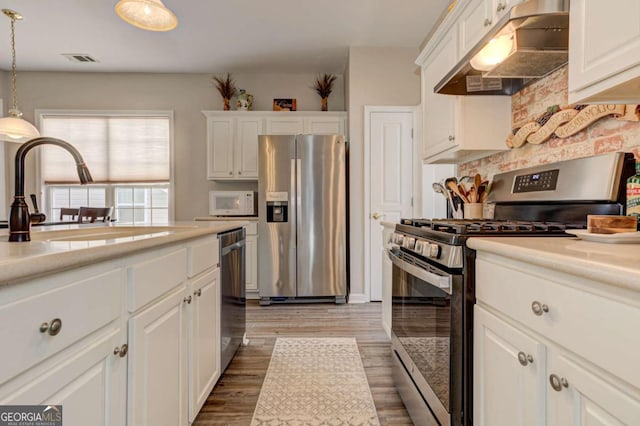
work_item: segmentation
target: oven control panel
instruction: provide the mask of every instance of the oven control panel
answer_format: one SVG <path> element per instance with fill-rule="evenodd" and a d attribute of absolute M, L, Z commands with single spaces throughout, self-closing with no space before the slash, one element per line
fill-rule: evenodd
<path fill-rule="evenodd" d="M 391 238 L 390 242 L 397 245 L 412 251 L 427 258 L 436 259 L 440 257 L 442 250 L 438 244 L 430 242 L 406 235 L 394 233 Z"/>
<path fill-rule="evenodd" d="M 554 169 L 541 172 L 524 175 L 516 175 L 513 189 L 513 193 L 522 193 L 540 191 L 548 191 L 555 190 L 557 185 L 559 173 L 559 169 Z"/>

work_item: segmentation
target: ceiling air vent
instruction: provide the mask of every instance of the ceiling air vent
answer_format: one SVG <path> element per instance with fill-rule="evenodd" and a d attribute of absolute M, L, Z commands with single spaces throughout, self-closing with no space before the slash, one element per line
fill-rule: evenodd
<path fill-rule="evenodd" d="M 94 63 L 98 62 L 98 60 L 87 54 L 81 54 L 74 53 L 70 54 L 62 54 L 62 56 L 66 57 L 69 61 L 73 62 L 86 63 Z"/>

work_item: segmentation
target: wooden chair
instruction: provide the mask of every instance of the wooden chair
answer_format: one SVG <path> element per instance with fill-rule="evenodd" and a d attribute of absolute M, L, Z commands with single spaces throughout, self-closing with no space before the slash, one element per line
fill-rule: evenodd
<path fill-rule="evenodd" d="M 93 223 L 97 220 L 104 222 L 109 222 L 111 218 L 112 211 L 112 207 L 80 207 L 78 214 L 78 223 Z"/>
<path fill-rule="evenodd" d="M 60 211 L 60 221 L 63 221 L 65 218 L 65 216 L 71 216 L 71 220 L 77 220 L 77 217 L 79 213 L 79 209 L 77 208 L 61 208 Z"/>

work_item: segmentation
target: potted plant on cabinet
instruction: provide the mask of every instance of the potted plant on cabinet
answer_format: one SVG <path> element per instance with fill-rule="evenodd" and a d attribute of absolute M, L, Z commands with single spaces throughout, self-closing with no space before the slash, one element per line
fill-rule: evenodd
<path fill-rule="evenodd" d="M 213 79 L 216 83 L 216 87 L 223 99 L 223 109 L 227 112 L 230 108 L 230 99 L 236 94 L 236 90 L 235 83 L 228 72 L 225 79 L 225 77 L 214 76 Z"/>
<path fill-rule="evenodd" d="M 331 74 L 325 74 L 316 78 L 313 88 L 318 94 L 321 98 L 321 111 L 328 111 L 328 98 L 331 93 L 333 89 L 333 85 L 337 77 Z"/>

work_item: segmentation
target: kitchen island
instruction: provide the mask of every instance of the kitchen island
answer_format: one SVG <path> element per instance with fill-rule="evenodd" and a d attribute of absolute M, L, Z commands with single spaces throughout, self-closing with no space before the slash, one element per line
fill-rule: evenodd
<path fill-rule="evenodd" d="M 3 352 L 0 370 L 0 404 L 35 404 L 62 405 L 64 425 L 156 425 L 160 424 L 185 425 L 192 422 L 220 375 L 220 261 L 218 233 L 245 226 L 247 221 L 217 223 L 177 223 L 170 226 L 147 227 L 113 226 L 86 227 L 81 225 L 32 229 L 32 242 L 8 243 L 5 234 L 0 234 L 0 316 L 0 336 L 12 348 Z"/>
<path fill-rule="evenodd" d="M 559 425 L 572 424 L 635 424 L 640 417 L 640 371 L 637 367 L 637 354 L 640 349 L 640 335 L 637 331 L 640 313 L 640 245 L 595 243 L 571 238 L 470 238 L 467 245 L 476 250 L 476 303 L 474 311 L 474 424 L 481 425 L 523 424 L 522 419 L 539 424 Z"/>

